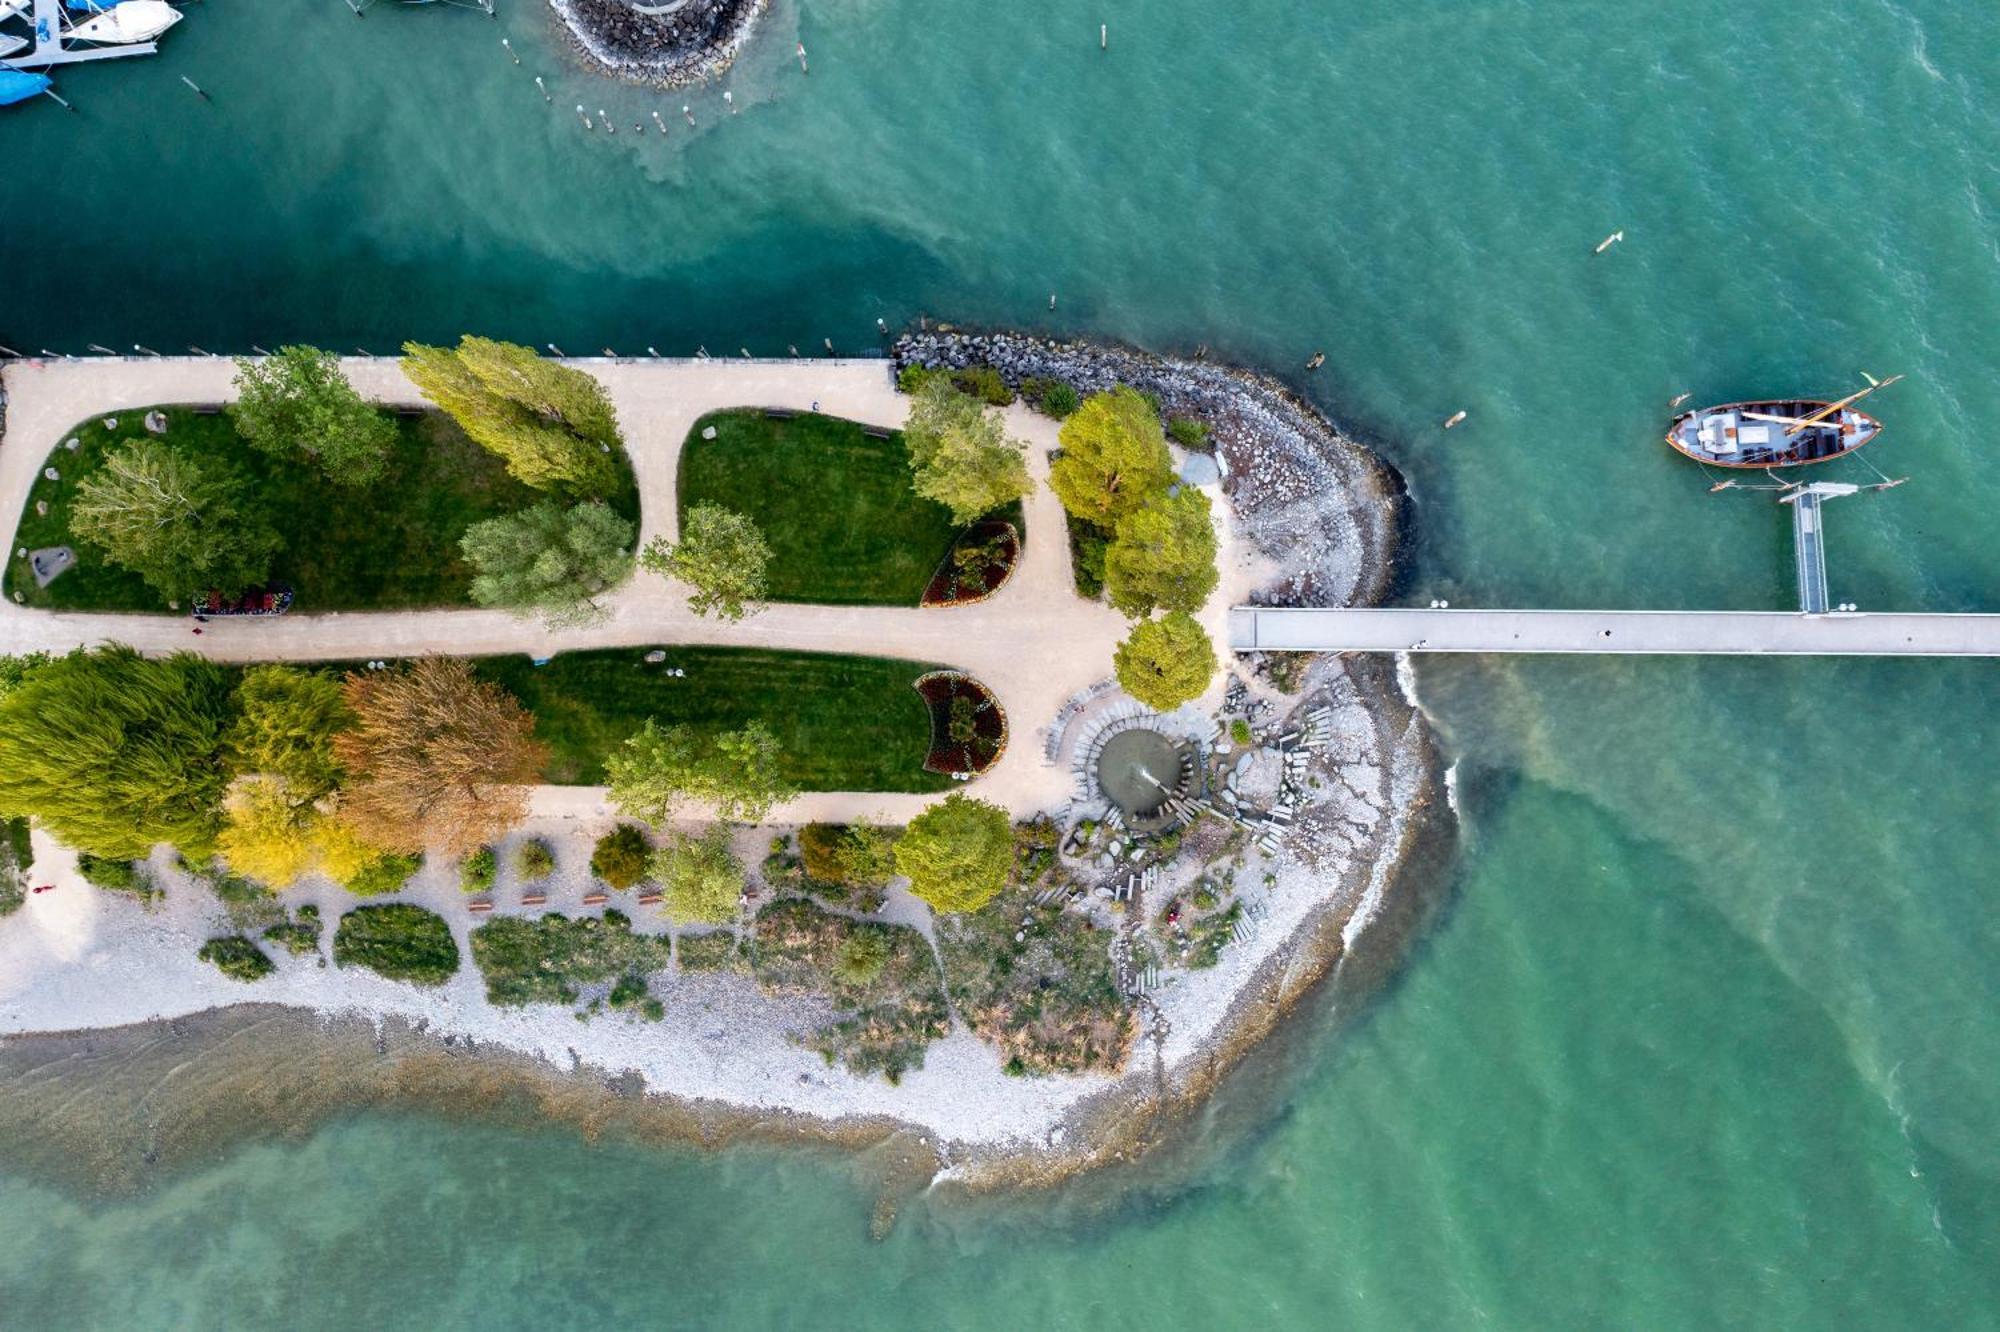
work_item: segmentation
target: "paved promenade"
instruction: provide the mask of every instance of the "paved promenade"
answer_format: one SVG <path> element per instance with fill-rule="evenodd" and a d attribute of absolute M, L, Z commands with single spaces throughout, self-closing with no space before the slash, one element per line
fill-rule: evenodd
<path fill-rule="evenodd" d="M 1073 595 L 1063 511 L 1045 482 L 1057 424 L 1018 406 L 1006 412 L 1009 435 L 1026 440 L 1034 490 L 1026 501 L 1027 551 L 1022 565 L 1001 593 L 974 607 L 939 609 L 775 605 L 733 626 L 689 612 L 684 588 L 643 571 L 602 599 L 609 619 L 594 627 L 550 633 L 536 621 L 479 609 L 290 615 L 272 620 L 212 620 L 198 637 L 185 616 L 59 613 L 0 604 L 0 652 L 15 653 L 119 642 L 150 652 L 189 650 L 226 661 L 394 658 L 428 653 L 541 655 L 592 647 L 711 644 L 877 655 L 947 663 L 972 673 L 995 691 L 1009 715 L 1013 736 L 1007 755 L 975 785 L 979 794 L 1024 815 L 1062 801 L 1069 773 L 1045 764 L 1035 734 L 1070 695 L 1111 674 L 1112 651 L 1127 629 L 1122 616 Z M 681 445 L 699 416 L 727 407 L 811 408 L 874 425 L 901 427 L 909 401 L 895 390 L 886 361 L 711 361 L 576 361 L 604 383 L 616 407 L 642 497 L 641 543 L 676 532 L 675 476 Z M 0 450 L 0 522 L 10 538 L 34 480 L 65 434 L 83 420 L 158 404 L 220 402 L 232 398 L 233 362 L 219 358 L 98 359 L 10 363 L 0 374 L 8 399 Z M 817 792 L 781 808 L 774 820 L 877 817 L 903 821 L 934 797 Z M 392 359 L 356 359 L 342 365 L 363 395 L 394 406 L 423 401 Z M 545 787 L 534 794 L 538 817 L 595 817 L 606 812 L 599 788 Z M 1206 615 L 1219 639 L 1226 605 L 1219 595 Z"/>
<path fill-rule="evenodd" d="M 2000 656 L 2000 615 L 1954 614 L 1840 613 L 1810 616 L 1794 612 L 1583 611 L 1380 608 L 1364 609 L 1279 609 L 1239 607 L 1230 612 L 1228 642 L 1233 650 L 1507 653 Z"/>

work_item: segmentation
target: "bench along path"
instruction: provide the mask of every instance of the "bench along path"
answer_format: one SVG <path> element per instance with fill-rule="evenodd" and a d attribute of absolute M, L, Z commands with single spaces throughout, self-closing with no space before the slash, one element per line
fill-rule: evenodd
<path fill-rule="evenodd" d="M 226 661 L 396 658 L 429 653 L 547 655 L 584 648 L 710 644 L 897 657 L 949 664 L 973 674 L 996 693 L 1009 714 L 1009 750 L 988 774 L 968 786 L 1022 816 L 1061 803 L 1069 789 L 1067 771 L 1046 765 L 1035 733 L 1070 695 L 1107 675 L 1126 621 L 1107 607 L 1073 595 L 1062 507 L 1044 482 L 1057 424 L 1017 406 L 1006 412 L 1009 435 L 1026 440 L 1035 489 L 1026 502 L 1027 555 L 1006 587 L 982 604 L 950 609 L 773 605 L 735 625 L 701 618 L 687 610 L 684 588 L 643 571 L 601 599 L 610 616 L 598 626 L 554 632 L 507 613 L 474 609 L 288 615 L 268 620 L 212 620 L 197 637 L 186 616 L 51 612 L 0 604 L 0 651 L 8 654 L 119 642 L 147 652 L 192 651 Z M 642 498 L 641 543 L 676 534 L 675 476 L 681 444 L 702 414 L 730 407 L 812 408 L 872 425 L 900 428 L 908 412 L 885 361 L 620 361 L 577 361 L 605 384 L 616 407 Z M 232 397 L 233 362 L 220 358 L 99 359 L 10 363 L 0 374 L 8 398 L 0 452 L 0 522 L 11 537 L 30 488 L 65 433 L 84 420 L 159 404 L 224 402 Z M 814 792 L 781 807 L 773 821 L 874 818 L 905 821 L 936 796 Z M 390 358 L 344 360 L 343 367 L 364 395 L 389 405 L 417 405 L 423 400 Z M 532 804 L 538 818 L 599 818 L 608 813 L 600 787 L 540 787 Z M 1218 595 L 1207 612 L 1219 643 L 1225 601 Z"/>

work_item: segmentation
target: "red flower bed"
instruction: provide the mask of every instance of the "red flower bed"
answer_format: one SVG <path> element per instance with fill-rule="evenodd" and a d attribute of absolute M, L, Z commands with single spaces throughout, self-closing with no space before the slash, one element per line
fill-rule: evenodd
<path fill-rule="evenodd" d="M 939 773 L 976 775 L 986 771 L 1006 752 L 1007 724 L 1004 711 L 987 687 L 959 672 L 940 671 L 921 676 L 914 685 L 929 707 L 932 737 L 924 769 Z"/>
<path fill-rule="evenodd" d="M 993 520 L 977 523 L 960 534 L 926 588 L 920 604 L 924 606 L 948 606 L 970 604 L 989 597 L 1007 582 L 1019 560 L 1021 547 L 1018 534 L 1011 523 Z"/>

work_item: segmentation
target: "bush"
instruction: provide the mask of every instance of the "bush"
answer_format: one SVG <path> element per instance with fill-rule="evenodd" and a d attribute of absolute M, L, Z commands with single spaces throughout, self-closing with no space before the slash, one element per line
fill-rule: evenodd
<path fill-rule="evenodd" d="M 351 893 L 364 897 L 388 894 L 401 890 L 420 867 L 422 858 L 413 854 L 386 854 L 368 862 L 343 885 Z"/>
<path fill-rule="evenodd" d="M 299 907 L 296 920 L 290 920 L 271 926 L 264 931 L 262 938 L 284 948 L 295 956 L 317 953 L 321 933 L 321 923 L 318 907 L 309 904 Z"/>
<path fill-rule="evenodd" d="M 200 960 L 211 963 L 226 976 L 239 981 L 253 982 L 271 974 L 276 966 L 253 941 L 241 934 L 211 939 L 202 945 L 197 954 Z"/>
<path fill-rule="evenodd" d="M 79 870 L 86 881 L 103 890 L 132 895 L 144 900 L 159 896 L 161 892 L 148 868 L 133 861 L 82 853 L 78 857 Z"/>
<path fill-rule="evenodd" d="M 666 969 L 672 952 L 668 937 L 635 934 L 626 915 L 610 909 L 603 916 L 572 919 L 553 913 L 534 919 L 507 917 L 490 920 L 471 935 L 472 957 L 483 976 L 489 1001 L 500 1006 L 576 1002 L 582 985 L 620 978 L 610 1000 L 614 1007 L 624 1006 L 619 996 L 636 983 L 639 998 L 645 995 L 647 974 Z"/>
<path fill-rule="evenodd" d="M 597 841 L 591 860 L 592 872 L 613 888 L 619 890 L 629 889 L 645 876 L 651 851 L 644 829 L 632 824 L 620 824 Z"/>
<path fill-rule="evenodd" d="M 361 966 L 388 978 L 428 986 L 441 985 L 457 972 L 460 960 L 458 948 L 444 919 L 431 911 L 407 903 L 357 907 L 343 916 L 336 931 L 333 948 L 334 961 L 341 966 Z"/>
<path fill-rule="evenodd" d="M 815 823 L 806 825 L 799 833 L 800 853 L 807 877 L 816 883 L 848 888 L 881 885 L 896 876 L 893 850 L 896 834 L 890 829 L 865 824 L 855 825 Z"/>
<path fill-rule="evenodd" d="M 737 935 L 728 929 L 701 934 L 682 934 L 675 943 L 681 971 L 695 973 L 724 970 L 747 971 L 749 962 L 742 949 Z"/>
<path fill-rule="evenodd" d="M 516 848 L 515 859 L 517 875 L 526 884 L 546 878 L 555 870 L 555 860 L 552 847 L 545 839 L 535 838 L 524 842 Z"/>
<path fill-rule="evenodd" d="M 1039 377 L 1028 377 L 1021 380 L 1020 393 L 1039 412 L 1054 419 L 1061 420 L 1074 413 L 1080 405 L 1081 399 L 1076 389 L 1062 381 Z"/>
<path fill-rule="evenodd" d="M 983 365 L 956 370 L 951 376 L 952 383 L 958 390 L 991 406 L 1004 407 L 1012 404 L 1016 399 L 1015 393 L 1008 385 L 998 369 L 989 365 Z"/>
<path fill-rule="evenodd" d="M 832 965 L 831 972 L 836 983 L 853 988 L 866 987 L 879 977 L 889 959 L 890 949 L 889 937 L 883 933 L 871 931 L 851 934 L 841 945 Z"/>
<path fill-rule="evenodd" d="M 917 393 L 934 378 L 946 372 L 913 364 L 902 367 L 897 376 L 897 387 L 902 393 L 913 395 Z"/>
<path fill-rule="evenodd" d="M 459 880 L 462 891 L 468 894 L 484 893 L 491 890 L 497 876 L 497 857 L 492 847 L 481 847 L 463 859 L 459 867 Z"/>
<path fill-rule="evenodd" d="M 1242 747 L 1250 745 L 1253 739 L 1253 733 L 1248 721 L 1240 717 L 1230 721 L 1229 730 L 1233 744 L 1238 747 Z"/>
<path fill-rule="evenodd" d="M 1206 423 L 1194 418 L 1183 416 L 1174 416 L 1166 422 L 1166 433 L 1172 440 L 1190 450 L 1208 450 L 1211 446 L 1209 427 Z"/>
<path fill-rule="evenodd" d="M 678 922 L 722 923 L 735 918 L 745 885 L 744 870 L 733 854 L 729 825 L 712 824 L 700 836 L 676 835 L 654 856 L 651 870 L 662 886 L 667 916 Z"/>
<path fill-rule="evenodd" d="M 1072 561 L 1073 584 L 1078 595 L 1090 601 L 1103 597 L 1106 558 L 1111 536 L 1106 529 L 1066 512 L 1067 525 Z"/>

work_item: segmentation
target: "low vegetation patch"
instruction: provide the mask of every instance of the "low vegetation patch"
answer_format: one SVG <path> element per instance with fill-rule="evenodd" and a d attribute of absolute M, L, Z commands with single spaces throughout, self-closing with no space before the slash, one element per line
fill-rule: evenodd
<path fill-rule="evenodd" d="M 749 971 L 749 959 L 737 934 L 729 929 L 699 934 L 681 934 L 675 942 L 675 949 L 681 970 L 688 973 L 729 972 Z"/>
<path fill-rule="evenodd" d="M 389 978 L 426 986 L 441 985 L 457 972 L 460 960 L 458 947 L 445 920 L 431 911 L 404 902 L 358 907 L 344 915 L 337 926 L 333 947 L 334 960 L 340 966 L 360 966 Z"/>
<path fill-rule="evenodd" d="M 282 947 L 295 956 L 300 956 L 317 953 L 322 932 L 322 924 L 318 908 L 310 903 L 298 908 L 295 918 L 270 926 L 264 930 L 263 937 L 266 941 Z"/>
<path fill-rule="evenodd" d="M 24 818 L 12 818 L 0 823 L 0 918 L 10 914 L 21 907 L 26 900 L 28 871 L 32 863 L 32 851 L 29 822 Z"/>
<path fill-rule="evenodd" d="M 240 934 L 210 939 L 202 945 L 197 954 L 200 959 L 213 965 L 226 976 L 239 981 L 252 982 L 263 978 L 275 971 L 275 963 L 250 939 Z"/>
<path fill-rule="evenodd" d="M 755 919 L 752 941 L 752 964 L 759 983 L 772 993 L 803 993 L 827 997 L 835 1006 L 837 1018 L 803 1040 L 828 1060 L 859 1074 L 881 1073 L 893 1084 L 908 1069 L 921 1066 L 926 1046 L 946 1033 L 949 1013 L 932 951 L 920 933 L 907 927 L 849 919 L 797 898 L 768 905 Z"/>
<path fill-rule="evenodd" d="M 535 1003 L 574 1004 L 582 986 L 617 980 L 620 986 L 609 996 L 612 1007 L 638 1007 L 648 998 L 646 977 L 667 968 L 672 944 L 667 937 L 635 934 L 626 915 L 609 909 L 601 917 L 567 918 L 554 912 L 534 919 L 503 917 L 484 923 L 470 935 L 473 960 L 483 976 L 489 1001 L 502 1007 Z"/>
<path fill-rule="evenodd" d="M 1021 550 L 1018 532 L 1012 522 L 992 520 L 977 523 L 960 534 L 924 592 L 922 605 L 939 607 L 976 603 L 994 594 L 1008 581 L 1018 564 Z"/>
<path fill-rule="evenodd" d="M 531 838 L 521 843 L 515 851 L 515 866 L 517 875 L 524 884 L 532 884 L 548 877 L 556 869 L 553 849 L 549 842 L 540 838 Z"/>
<path fill-rule="evenodd" d="M 343 885 L 351 893 L 364 897 L 384 895 L 400 891 L 421 866 L 422 860 L 420 855 L 393 853 L 380 856 L 368 862 Z"/>
<path fill-rule="evenodd" d="M 805 890 L 865 913 L 877 910 L 886 898 L 886 886 L 897 874 L 893 849 L 898 835 L 894 829 L 865 824 L 812 823 L 799 830 L 800 864 Z"/>
<path fill-rule="evenodd" d="M 142 863 L 130 860 L 84 853 L 79 855 L 79 872 L 86 881 L 103 890 L 131 895 L 145 901 L 159 897 L 162 892 L 150 868 Z"/>
<path fill-rule="evenodd" d="M 459 864 L 459 878 L 461 890 L 469 895 L 491 891 L 497 878 L 498 862 L 496 853 L 491 846 L 479 848 L 465 857 Z"/>
<path fill-rule="evenodd" d="M 931 747 L 923 765 L 927 771 L 949 774 L 981 774 L 991 767 L 1006 750 L 1007 724 L 1005 713 L 989 689 L 967 675 L 949 671 L 929 673 L 918 680 L 916 688 L 928 707 L 931 726 Z"/>

